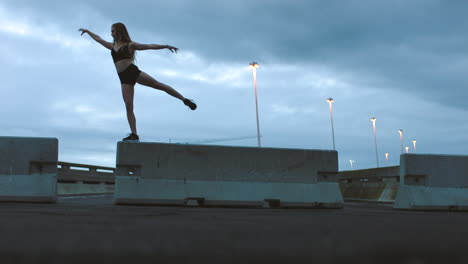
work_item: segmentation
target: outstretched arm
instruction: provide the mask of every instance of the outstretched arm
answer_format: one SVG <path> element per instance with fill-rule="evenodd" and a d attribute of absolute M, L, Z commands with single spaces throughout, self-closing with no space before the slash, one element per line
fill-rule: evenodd
<path fill-rule="evenodd" d="M 161 49 L 168 49 L 172 52 L 175 53 L 173 52 L 177 53 L 178 49 L 176 47 L 168 45 L 149 44 L 142 44 L 135 42 L 131 42 L 129 45 L 129 47 L 135 50 L 143 50 L 152 49 L 156 50 Z"/>
<path fill-rule="evenodd" d="M 86 29 L 79 28 L 81 29 L 78 30 L 82 32 L 81 35 L 85 34 L 83 33 L 88 33 L 93 39 L 105 47 L 109 49 L 112 49 L 113 44 L 104 40 L 99 36 Z"/>

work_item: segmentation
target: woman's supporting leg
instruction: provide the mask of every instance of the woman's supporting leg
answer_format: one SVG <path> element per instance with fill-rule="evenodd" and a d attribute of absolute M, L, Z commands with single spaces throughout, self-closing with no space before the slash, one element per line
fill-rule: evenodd
<path fill-rule="evenodd" d="M 125 103 L 127 115 L 128 122 L 131 130 L 131 133 L 137 134 L 136 124 L 136 120 L 133 109 L 134 93 L 134 85 L 128 84 L 122 84 L 122 93 L 123 99 Z"/>
<path fill-rule="evenodd" d="M 185 98 L 178 92 L 173 88 L 167 85 L 157 81 L 153 78 L 144 72 L 141 72 L 138 77 L 136 81 L 137 83 L 160 90 L 164 91 L 170 95 L 179 99 L 183 102 Z"/>

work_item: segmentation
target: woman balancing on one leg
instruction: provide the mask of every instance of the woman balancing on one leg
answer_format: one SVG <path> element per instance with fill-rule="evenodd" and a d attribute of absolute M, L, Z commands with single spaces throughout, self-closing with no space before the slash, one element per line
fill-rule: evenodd
<path fill-rule="evenodd" d="M 111 34 L 114 40 L 113 43 L 107 42 L 97 35 L 86 29 L 79 29 L 83 34 L 87 33 L 95 40 L 110 50 L 121 82 L 122 93 L 126 108 L 127 116 L 131 131 L 130 135 L 122 140 L 139 140 L 137 133 L 135 116 L 133 110 L 134 87 L 136 83 L 164 91 L 170 95 L 179 99 L 192 110 L 196 110 L 197 106 L 193 101 L 184 97 L 178 92 L 170 86 L 159 82 L 144 72 L 140 71 L 133 63 L 136 50 L 159 49 L 168 49 L 172 52 L 177 54 L 178 48 L 168 45 L 146 44 L 142 44 L 132 41 L 124 24 L 120 23 L 112 24 L 111 30 Z"/>

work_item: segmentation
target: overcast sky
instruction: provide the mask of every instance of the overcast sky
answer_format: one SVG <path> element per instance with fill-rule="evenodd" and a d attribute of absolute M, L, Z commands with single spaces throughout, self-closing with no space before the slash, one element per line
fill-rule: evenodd
<path fill-rule="evenodd" d="M 412 139 L 417 140 L 417 153 L 466 155 L 468 147 L 468 106 L 466 102 L 468 82 L 468 0 L 329 0 L 325 1 L 263 0 L 216 1 L 212 0 L 130 1 L 111 0 L 40 1 L 0 0 L 0 8 L 1 122 L 1 135 L 9 136 L 58 137 L 60 161 L 109 166 L 115 166 L 116 143 L 129 133 L 119 80 L 109 51 L 86 35 L 80 36 L 78 28 L 86 28 L 111 42 L 110 25 L 119 21 L 125 23 L 133 40 L 144 44 L 169 44 L 180 48 L 178 55 L 166 50 L 138 51 L 136 64 L 141 70 L 195 100 L 200 108 L 192 112 L 178 100 L 162 92 L 136 84 L 135 90 L 135 112 L 141 141 L 192 143 L 226 139 L 211 144 L 253 147 L 257 145 L 255 103 L 252 73 L 247 65 L 253 60 L 260 64 L 257 75 L 260 127 L 263 147 L 318 149 L 333 149 L 328 97 L 334 98 L 333 111 L 335 134 L 340 170 L 350 170 L 350 160 L 354 160 L 354 169 L 376 167 L 373 127 L 370 118 L 376 117 L 377 141 L 380 166 L 398 165 L 401 150 L 398 130 L 403 128 L 404 144 L 414 153 Z M 239 137 L 252 137 L 244 140 L 226 140 Z"/>

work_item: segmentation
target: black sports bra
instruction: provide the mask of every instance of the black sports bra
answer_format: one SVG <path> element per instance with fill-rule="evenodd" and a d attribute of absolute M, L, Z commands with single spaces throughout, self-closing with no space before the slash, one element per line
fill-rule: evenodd
<path fill-rule="evenodd" d="M 112 50 L 111 53 L 114 63 L 121 60 L 126 59 L 132 59 L 132 55 L 130 53 L 128 46 L 128 44 L 125 45 L 120 47 L 118 51 L 116 52 L 114 49 L 114 45 L 111 50 Z"/>

